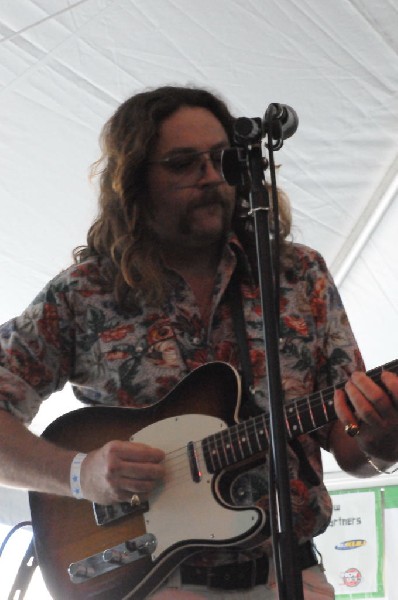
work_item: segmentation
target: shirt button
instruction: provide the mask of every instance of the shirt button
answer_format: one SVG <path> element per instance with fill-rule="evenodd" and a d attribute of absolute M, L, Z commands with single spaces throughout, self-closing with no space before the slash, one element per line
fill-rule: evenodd
<path fill-rule="evenodd" d="M 196 346 L 199 346 L 201 343 L 201 339 L 199 337 L 195 337 L 192 339 L 192 343 Z"/>

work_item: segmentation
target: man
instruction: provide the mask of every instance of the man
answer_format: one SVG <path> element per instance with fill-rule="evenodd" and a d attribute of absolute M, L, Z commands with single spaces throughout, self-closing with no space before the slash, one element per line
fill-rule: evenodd
<path fill-rule="evenodd" d="M 231 144 L 233 119 L 223 102 L 204 90 L 167 87 L 139 94 L 126 101 L 106 124 L 102 137 L 103 155 L 96 168 L 100 173 L 100 214 L 88 233 L 88 245 L 76 252 L 77 263 L 54 279 L 21 316 L 1 327 L 1 429 L 0 468 L 2 484 L 107 504 L 130 502 L 155 490 L 167 472 L 164 451 L 149 439 L 147 443 L 113 440 L 84 455 L 79 447 L 65 450 L 31 434 L 24 426 L 35 415 L 42 400 L 71 380 L 78 398 L 89 404 L 142 408 L 158 402 L 185 376 L 200 365 L 219 360 L 241 369 L 229 286 L 239 264 L 239 288 L 243 300 L 249 353 L 258 407 L 267 410 L 268 403 L 260 308 L 254 270 L 238 237 L 237 194 L 220 176 L 220 155 Z M 398 459 L 398 382 L 394 374 L 382 374 L 388 393 L 363 374 L 361 358 L 339 298 L 321 257 L 316 252 L 283 239 L 281 246 L 280 330 L 282 379 L 286 402 L 348 379 L 346 390 L 352 405 L 340 389 L 335 395 L 336 420 L 288 448 L 294 523 L 300 554 L 307 557 L 301 565 L 306 600 L 334 595 L 315 559 L 309 541 L 327 527 L 332 504 L 322 482 L 320 446 L 330 449 L 343 469 L 359 476 L 371 476 L 387 469 Z M 169 598 L 276 598 L 269 539 L 252 549 L 222 548 L 190 557 L 182 567 L 176 569 L 153 596 L 158 600 Z M 249 493 L 249 501 L 267 507 L 265 468 L 261 467 L 245 480 L 238 480 L 234 501 Z M 282 195 L 281 216 L 283 238 L 289 234 L 289 212 Z M 250 565 L 251 582 L 234 577 Z M 198 514 L 203 522 L 209 515 Z M 189 512 L 188 505 L 177 508 Z"/>

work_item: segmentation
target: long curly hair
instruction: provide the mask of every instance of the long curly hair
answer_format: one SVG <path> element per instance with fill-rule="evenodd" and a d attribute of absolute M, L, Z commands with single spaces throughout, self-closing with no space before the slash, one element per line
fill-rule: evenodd
<path fill-rule="evenodd" d="M 219 120 L 232 144 L 234 118 L 223 100 L 208 90 L 192 87 L 165 86 L 137 94 L 126 100 L 105 124 L 100 136 L 101 156 L 92 167 L 92 176 L 99 176 L 99 212 L 87 235 L 87 245 L 74 248 L 74 258 L 77 263 L 91 256 L 106 257 L 111 268 L 108 274 L 118 302 L 123 306 L 134 304 L 142 297 L 148 302 L 158 304 L 164 297 L 167 286 L 154 239 L 149 226 L 150 208 L 147 201 L 147 171 L 150 152 L 157 142 L 162 122 L 183 106 L 206 108 Z M 288 199 L 281 193 L 279 201 L 279 217 L 282 242 L 290 232 L 291 220 Z M 241 229 L 241 218 L 234 217 L 233 226 Z"/>

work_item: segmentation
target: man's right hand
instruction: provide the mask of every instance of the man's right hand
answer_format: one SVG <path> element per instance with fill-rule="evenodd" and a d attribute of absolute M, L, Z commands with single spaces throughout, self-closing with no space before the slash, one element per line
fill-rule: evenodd
<path fill-rule="evenodd" d="M 129 502 L 134 494 L 141 496 L 149 493 L 164 476 L 165 470 L 164 463 L 165 455 L 162 450 L 139 443 L 120 441 L 110 441 L 102 447 L 87 454 L 81 466 L 81 488 L 85 499 L 102 504 L 109 504 L 121 502 Z"/>

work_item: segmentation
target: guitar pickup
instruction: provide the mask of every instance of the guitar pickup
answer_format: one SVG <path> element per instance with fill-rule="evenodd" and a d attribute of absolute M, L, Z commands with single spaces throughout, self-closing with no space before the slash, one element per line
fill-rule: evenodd
<path fill-rule="evenodd" d="M 149 510 L 149 505 L 147 501 L 146 501 L 133 505 L 127 502 L 110 505 L 104 505 L 93 503 L 93 509 L 95 518 L 97 525 L 102 526 L 115 521 L 129 515 L 137 516 L 146 512 Z"/>
<path fill-rule="evenodd" d="M 200 469 L 199 461 L 196 450 L 194 442 L 190 441 L 187 445 L 187 451 L 190 468 L 192 480 L 196 483 L 200 482 L 202 478 L 202 473 Z"/>

